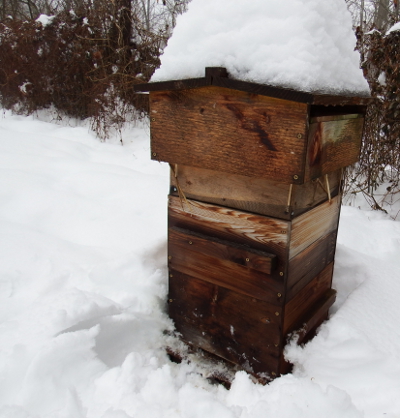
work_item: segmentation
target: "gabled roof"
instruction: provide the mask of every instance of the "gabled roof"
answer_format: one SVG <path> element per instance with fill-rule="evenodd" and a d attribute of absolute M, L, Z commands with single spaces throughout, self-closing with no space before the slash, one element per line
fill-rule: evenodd
<path fill-rule="evenodd" d="M 363 96 L 347 95 L 329 95 L 321 93 L 313 93 L 249 82 L 229 78 L 226 68 L 220 67 L 207 67 L 205 73 L 205 77 L 180 80 L 175 80 L 140 84 L 134 85 L 134 92 L 149 92 L 179 90 L 192 89 L 209 86 L 216 86 L 270 97 L 313 105 L 338 105 L 342 106 L 349 105 L 358 105 L 365 106 L 369 104 L 372 98 L 368 95 Z"/>

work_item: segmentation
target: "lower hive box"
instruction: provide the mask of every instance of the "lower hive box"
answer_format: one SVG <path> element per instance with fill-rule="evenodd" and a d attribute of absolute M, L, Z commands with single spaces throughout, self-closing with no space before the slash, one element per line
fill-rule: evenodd
<path fill-rule="evenodd" d="M 169 313 L 184 341 L 193 346 L 205 350 L 239 366 L 254 375 L 274 377 L 291 369 L 282 356 L 288 335 L 299 330 L 300 342 L 310 337 L 318 326 L 326 319 L 329 307 L 334 303 L 336 293 L 331 287 L 337 230 L 340 208 L 340 195 L 290 220 L 285 220 L 251 213 L 198 201 L 169 196 L 169 235 L 168 239 L 169 277 Z"/>

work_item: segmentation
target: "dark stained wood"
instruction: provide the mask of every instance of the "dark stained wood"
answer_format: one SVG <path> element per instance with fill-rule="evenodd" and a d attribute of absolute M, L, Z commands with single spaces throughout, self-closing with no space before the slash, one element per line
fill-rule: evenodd
<path fill-rule="evenodd" d="M 340 211 L 341 197 L 337 196 L 330 201 L 328 201 L 299 216 L 292 221 L 290 244 L 289 259 L 291 259 L 297 255 L 321 237 L 328 235 L 329 233 L 337 230 L 339 215 Z"/>
<path fill-rule="evenodd" d="M 284 100 L 307 104 L 314 102 L 314 96 L 310 93 L 268 85 L 254 83 L 231 79 L 224 77 L 219 78 L 215 77 L 212 82 L 213 85 L 243 92 L 248 93 L 271 97 Z"/>
<path fill-rule="evenodd" d="M 306 92 L 263 84 L 242 81 L 228 78 L 228 74 L 225 68 L 219 67 L 210 67 L 206 69 L 206 77 L 193 79 L 173 80 L 169 81 L 138 84 L 133 87 L 135 92 L 144 92 L 187 89 L 211 85 L 230 88 L 231 89 L 248 93 L 267 96 L 302 103 L 313 104 L 319 106 L 340 106 L 340 107 L 352 105 L 364 106 L 369 104 L 372 100 L 370 96 L 366 94 L 361 96 L 349 95 L 331 95 Z"/>
<path fill-rule="evenodd" d="M 210 86 L 198 89 L 152 93 L 150 97 L 151 109 L 151 150 L 153 159 L 163 161 L 197 167 L 253 177 L 276 179 L 284 183 L 303 183 L 306 144 L 308 105 L 219 87 Z"/>
<path fill-rule="evenodd" d="M 299 319 L 306 315 L 311 309 L 323 296 L 331 287 L 333 268 L 333 263 L 330 263 L 325 269 L 303 288 L 285 305 L 283 332 L 285 334 L 291 330 L 293 325 L 297 323 Z"/>
<path fill-rule="evenodd" d="M 252 249 L 246 246 L 216 239 L 211 237 L 195 233 L 191 231 L 172 227 L 169 230 L 169 242 L 173 245 L 177 245 L 184 248 L 223 260 L 229 261 L 234 264 L 242 266 L 262 272 L 270 275 L 276 266 L 276 255 Z"/>
<path fill-rule="evenodd" d="M 321 176 L 325 174 L 353 164 L 358 160 L 361 144 L 364 121 L 363 115 L 345 115 L 341 116 L 331 117 L 328 116 L 316 118 L 312 122 L 309 129 L 305 182 Z"/>
<path fill-rule="evenodd" d="M 314 95 L 312 102 L 312 104 L 316 105 L 333 106 L 366 106 L 372 102 L 372 98 L 366 95 L 357 97 L 355 96 L 345 96 L 323 95 Z"/>
<path fill-rule="evenodd" d="M 346 121 L 356 119 L 364 119 L 364 114 L 356 113 L 339 113 L 337 114 L 334 113 L 330 114 L 325 114 L 310 116 L 310 124 L 321 122 Z M 342 122 L 333 126 L 336 132 L 339 138 L 343 129 L 343 124 L 346 122 Z"/>
<path fill-rule="evenodd" d="M 315 336 L 318 329 L 324 321 L 328 319 L 328 313 L 329 309 L 333 304 L 336 298 L 336 291 L 330 288 L 322 297 L 310 310 L 307 315 L 299 319 L 291 328 L 287 337 L 296 338 L 297 345 L 304 344 L 310 340 Z M 290 373 L 292 371 L 293 365 L 285 360 L 282 353 L 282 357 L 280 367 L 280 374 Z"/>
<path fill-rule="evenodd" d="M 165 81 L 161 82 L 157 82 L 138 84 L 134 85 L 133 88 L 136 93 L 149 92 L 165 91 L 197 88 L 207 86 L 210 84 L 208 79 L 204 78 L 192 78 L 194 79 L 179 80 Z"/>
<path fill-rule="evenodd" d="M 328 289 L 323 295 L 304 317 L 299 318 L 292 326 L 292 327 L 298 338 L 297 343 L 302 344 L 310 340 L 314 336 L 317 329 L 327 318 L 329 309 L 332 306 L 336 299 L 336 290 L 332 289 Z"/>
<path fill-rule="evenodd" d="M 310 118 L 311 120 L 315 117 L 323 116 L 342 115 L 359 114 L 365 116 L 367 110 L 367 106 L 363 105 L 353 105 L 349 104 L 351 105 L 337 106 L 315 105 L 310 106 Z"/>
<path fill-rule="evenodd" d="M 174 320 L 177 331 L 181 333 L 183 338 L 187 343 L 205 350 L 241 366 L 249 372 L 254 373 L 271 372 L 278 373 L 280 365 L 280 354 L 282 346 L 281 331 L 281 319 L 280 310 L 269 304 L 195 278 L 170 270 L 169 295 L 169 315 Z"/>
<path fill-rule="evenodd" d="M 186 240 L 187 236 L 178 232 L 174 229 L 170 227 L 169 234 L 168 248 L 169 260 L 169 268 L 216 285 L 224 287 L 258 299 L 266 301 L 275 306 L 279 307 L 283 304 L 284 280 L 278 275 L 272 276 L 236 263 L 226 259 L 226 257 L 220 258 L 221 252 L 221 248 L 217 248 L 213 255 L 211 249 L 216 247 L 212 241 L 208 242 L 210 248 L 207 248 L 207 241 L 199 239 Z"/>
<path fill-rule="evenodd" d="M 169 223 L 170 227 L 176 227 L 190 230 L 194 232 L 227 241 L 248 246 L 253 249 L 268 252 L 276 255 L 278 259 L 278 272 L 284 265 L 287 254 L 288 243 L 290 232 L 290 222 L 277 219 L 235 210 L 192 200 L 182 201 L 177 197 L 169 196 Z"/>
<path fill-rule="evenodd" d="M 213 82 L 212 78 L 219 77 L 228 77 L 228 73 L 226 68 L 222 67 L 206 67 L 205 71 L 205 75 L 209 80 L 210 84 L 213 84 Z"/>
<path fill-rule="evenodd" d="M 307 211 L 328 199 L 325 177 L 320 179 L 300 185 L 293 185 L 289 205 L 290 185 L 264 178 L 249 177 L 200 168 L 178 165 L 171 172 L 171 191 L 176 197 L 180 192 L 187 198 L 220 205 L 260 214 L 289 220 Z M 340 191 L 341 169 L 328 174 L 328 181 L 332 198 Z"/>
<path fill-rule="evenodd" d="M 328 235 L 319 239 L 296 256 L 290 260 L 288 271 L 286 286 L 286 300 L 287 302 L 297 295 L 299 291 L 303 288 L 329 264 L 334 260 L 337 233 L 334 231 Z"/>

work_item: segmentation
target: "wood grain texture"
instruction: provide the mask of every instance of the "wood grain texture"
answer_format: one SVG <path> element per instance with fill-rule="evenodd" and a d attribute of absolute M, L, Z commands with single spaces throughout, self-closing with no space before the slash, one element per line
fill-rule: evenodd
<path fill-rule="evenodd" d="M 369 95 L 357 96 L 337 96 L 305 92 L 297 90 L 250 82 L 234 79 L 230 79 L 226 68 L 220 67 L 206 67 L 205 72 L 206 77 L 195 79 L 172 80 L 161 82 L 156 82 L 134 85 L 133 88 L 135 92 L 145 92 L 167 90 L 178 90 L 196 88 L 196 87 L 213 85 L 223 87 L 248 93 L 268 96 L 296 102 L 312 104 L 317 106 L 334 107 L 359 106 L 359 107 L 368 105 L 373 100 Z"/>
<path fill-rule="evenodd" d="M 364 122 L 362 115 L 344 115 L 340 118 L 333 118 L 325 117 L 315 118 L 316 121 L 310 124 L 308 139 L 308 143 L 306 167 L 305 181 L 309 181 L 325 174 L 353 164 L 357 161 L 359 156 Z"/>
<path fill-rule="evenodd" d="M 247 93 L 220 87 L 211 86 L 197 89 L 165 92 L 155 92 L 150 95 L 151 115 L 151 150 L 153 159 L 191 166 L 204 168 L 253 177 L 266 177 L 286 183 L 302 183 L 303 179 L 306 145 L 308 106 L 304 104 Z M 292 180 L 296 174 L 297 180 Z"/>
<path fill-rule="evenodd" d="M 260 214 L 289 220 L 307 211 L 328 199 L 325 178 L 323 178 L 300 185 L 294 185 L 291 194 L 290 203 L 288 207 L 290 189 L 290 185 L 264 178 L 250 177 L 232 174 L 201 168 L 177 165 L 177 170 L 171 171 L 171 193 L 177 196 L 179 190 L 185 197 L 203 202 L 212 203 L 237 209 Z M 340 191 L 341 170 L 329 173 L 328 177 L 331 196 L 336 196 Z"/>
<path fill-rule="evenodd" d="M 285 305 L 283 330 L 284 334 L 290 331 L 295 324 L 308 313 L 311 309 L 323 296 L 331 287 L 333 268 L 333 263 L 330 263 L 327 267 L 301 290 Z"/>
<path fill-rule="evenodd" d="M 194 232 L 243 245 L 247 245 L 251 248 L 271 253 L 276 255 L 278 259 L 278 270 L 286 258 L 290 231 L 290 222 L 273 218 L 262 216 L 196 201 L 190 200 L 182 203 L 178 197 L 169 196 L 169 223 L 170 227 L 176 227 L 190 230 Z"/>
<path fill-rule="evenodd" d="M 334 231 L 328 235 L 317 240 L 311 245 L 290 260 L 288 268 L 288 276 L 286 284 L 286 301 L 290 300 L 329 264 L 334 261 L 337 233 Z"/>
<path fill-rule="evenodd" d="M 246 246 L 226 241 L 219 240 L 187 230 L 171 227 L 169 231 L 168 239 L 171 244 L 190 250 L 233 263 L 233 264 L 249 268 L 270 275 L 276 266 L 276 255 L 252 249 Z"/>
<path fill-rule="evenodd" d="M 312 307 L 306 314 L 304 317 L 300 318 L 291 326 L 292 330 L 287 331 L 291 332 L 294 330 L 298 337 L 297 344 L 303 344 L 310 340 L 314 336 L 317 329 L 328 317 L 328 312 L 330 308 L 334 303 L 336 298 L 337 291 L 333 289 L 328 289 L 322 296 Z"/>
<path fill-rule="evenodd" d="M 271 372 L 278 373 L 280 362 L 280 353 L 282 348 L 281 329 L 281 315 L 275 315 L 281 311 L 269 304 L 189 276 L 170 269 L 171 276 L 169 283 L 169 315 L 174 320 L 177 331 L 181 333 L 184 340 L 188 343 L 212 353 L 241 366 L 250 373 Z"/>
<path fill-rule="evenodd" d="M 277 275 L 273 276 L 237 263 L 231 259 L 232 251 L 228 250 L 230 254 L 226 258 L 227 252 L 223 245 L 205 239 L 189 237 L 173 228 L 170 228 L 168 244 L 169 268 L 202 280 L 233 290 L 242 294 L 268 302 L 277 307 L 282 306 L 283 302 L 284 280 Z"/>
<path fill-rule="evenodd" d="M 337 230 L 340 211 L 341 197 L 337 196 L 330 201 L 326 202 L 299 216 L 292 221 L 292 222 L 289 257 L 290 260 L 320 238 L 325 236 L 332 232 Z"/>

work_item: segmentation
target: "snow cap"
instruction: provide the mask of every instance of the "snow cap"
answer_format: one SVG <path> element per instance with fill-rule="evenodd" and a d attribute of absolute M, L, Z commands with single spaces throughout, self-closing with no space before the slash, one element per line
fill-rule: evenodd
<path fill-rule="evenodd" d="M 45 14 L 41 14 L 35 21 L 41 23 L 43 27 L 45 27 L 51 24 L 55 17 L 56 16 L 49 16 Z"/>
<path fill-rule="evenodd" d="M 151 81 L 160 81 L 204 77 L 205 67 L 226 67 L 231 78 L 257 83 L 290 88 L 303 91 L 336 94 L 369 94 L 368 85 L 359 67 L 359 54 L 354 50 L 356 38 L 352 30 L 352 20 L 344 0 L 251 0 L 192 0 L 186 13 L 178 17 L 177 24 L 161 59 L 161 66 L 152 77 Z"/>

